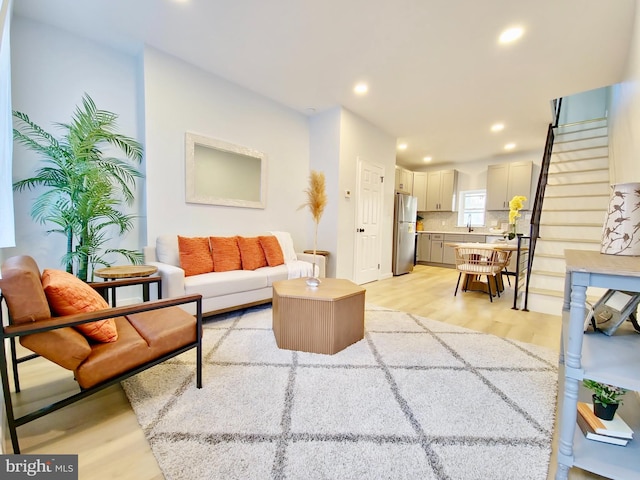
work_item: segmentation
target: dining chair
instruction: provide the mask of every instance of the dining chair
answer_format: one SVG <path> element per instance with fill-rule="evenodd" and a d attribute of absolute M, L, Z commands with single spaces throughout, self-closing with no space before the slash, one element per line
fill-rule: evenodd
<path fill-rule="evenodd" d="M 486 290 L 492 303 L 494 294 L 500 296 L 500 292 L 496 278 L 505 266 L 505 262 L 508 252 L 497 250 L 484 248 L 464 247 L 454 247 L 455 254 L 456 268 L 459 273 L 454 296 L 456 296 L 463 273 L 465 275 L 465 279 L 463 287 L 463 291 L 467 291 L 470 282 L 479 277 L 486 276 L 487 278 Z M 492 292 L 492 282 L 497 292 Z"/>

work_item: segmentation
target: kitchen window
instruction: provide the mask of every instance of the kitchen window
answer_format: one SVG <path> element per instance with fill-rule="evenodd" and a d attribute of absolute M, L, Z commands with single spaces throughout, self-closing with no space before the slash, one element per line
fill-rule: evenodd
<path fill-rule="evenodd" d="M 458 223 L 458 227 L 483 227 L 485 224 L 485 212 L 486 190 L 472 190 L 460 192 L 459 200 Z"/>

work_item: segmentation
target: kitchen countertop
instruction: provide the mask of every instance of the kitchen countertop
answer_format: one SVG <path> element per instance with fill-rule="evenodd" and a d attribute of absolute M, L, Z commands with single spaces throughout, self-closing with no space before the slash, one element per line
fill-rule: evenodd
<path fill-rule="evenodd" d="M 470 235 L 493 236 L 501 236 L 506 234 L 499 232 L 494 233 L 492 232 L 480 232 L 474 231 L 470 232 L 464 231 L 449 231 L 427 230 L 421 231 L 416 231 L 418 234 L 423 233 L 447 234 L 466 235 Z"/>

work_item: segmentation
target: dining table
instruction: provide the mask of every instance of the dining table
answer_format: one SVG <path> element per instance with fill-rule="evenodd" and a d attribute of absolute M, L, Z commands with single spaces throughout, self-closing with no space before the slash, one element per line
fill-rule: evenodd
<path fill-rule="evenodd" d="M 484 249 L 488 250 L 514 252 L 518 250 L 518 243 L 499 242 L 491 243 L 469 242 L 449 242 L 444 245 L 452 247 L 464 247 L 478 249 Z M 463 285 L 465 285 L 467 290 L 479 291 L 487 293 L 489 290 L 489 286 L 487 282 L 483 282 L 478 275 L 474 275 L 465 273 L 463 281 Z M 511 272 L 503 270 L 490 279 L 492 292 L 500 292 L 504 291 L 504 284 L 503 275 L 515 275 L 515 272 Z"/>

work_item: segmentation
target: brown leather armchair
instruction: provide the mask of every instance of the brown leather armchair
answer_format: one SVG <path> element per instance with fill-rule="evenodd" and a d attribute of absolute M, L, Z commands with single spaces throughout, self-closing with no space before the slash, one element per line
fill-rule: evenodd
<path fill-rule="evenodd" d="M 20 453 L 17 432 L 18 427 L 66 406 L 188 350 L 196 347 L 196 383 L 198 388 L 202 388 L 202 312 L 200 295 L 187 296 L 64 316 L 53 316 L 42 283 L 41 273 L 34 259 L 28 256 L 18 256 L 6 260 L 2 266 L 0 285 L 2 300 L 6 301 L 9 317 L 8 325 L 1 321 L 0 371 L 8 424 L 14 453 Z M 19 394 L 18 367 L 15 357 L 15 338 L 26 348 L 37 354 L 29 357 L 41 356 L 73 372 L 80 388 L 79 392 L 36 411 L 15 418 L 9 380 L 5 338 L 10 340 L 14 361 L 12 366 L 17 395 Z M 73 327 L 105 319 L 115 319 L 118 335 L 117 340 L 107 343 L 93 342 Z M 177 305 L 196 303 L 196 316 L 190 315 Z"/>

